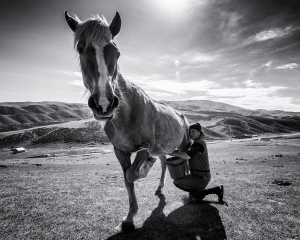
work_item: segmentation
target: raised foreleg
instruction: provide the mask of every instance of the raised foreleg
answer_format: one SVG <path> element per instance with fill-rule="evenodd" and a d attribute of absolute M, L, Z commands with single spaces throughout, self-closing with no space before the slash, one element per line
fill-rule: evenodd
<path fill-rule="evenodd" d="M 138 179 L 146 177 L 155 160 L 154 158 L 150 157 L 150 154 L 148 150 L 147 149 L 143 149 L 138 151 L 134 160 L 132 164 L 126 173 L 126 177 L 129 182 L 133 182 L 137 180 Z"/>
<path fill-rule="evenodd" d="M 130 159 L 131 153 L 122 152 L 122 151 L 116 148 L 114 148 L 115 154 L 121 165 L 123 171 L 124 177 L 125 186 L 127 190 L 129 201 L 129 210 L 127 216 L 123 218 L 121 224 L 116 227 L 116 230 L 121 231 L 131 230 L 135 228 L 133 219 L 137 213 L 138 209 L 138 206 L 134 188 L 134 183 L 127 180 L 126 175 L 127 170 L 131 167 L 131 163 Z"/>

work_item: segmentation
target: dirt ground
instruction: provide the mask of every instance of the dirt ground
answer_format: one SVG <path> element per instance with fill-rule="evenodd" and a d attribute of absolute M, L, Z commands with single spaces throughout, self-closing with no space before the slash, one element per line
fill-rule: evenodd
<path fill-rule="evenodd" d="M 78 145 L 74 144 L 36 145 L 24 145 L 27 151 L 19 154 L 12 154 L 9 146 L 0 149 L 0 178 L 1 184 L 0 231 L 6 239 L 194 239 L 300 239 L 300 220 L 299 216 L 300 186 L 300 134 L 281 136 L 264 136 L 263 138 L 219 141 L 209 141 L 208 146 L 212 176 L 209 187 L 224 184 L 226 204 L 221 205 L 216 202 L 216 196 L 208 196 L 202 204 L 187 204 L 187 194 L 175 187 L 168 175 L 162 195 L 155 196 L 154 193 L 158 185 L 160 173 L 160 162 L 156 162 L 147 177 L 136 182 L 136 193 L 139 204 L 139 211 L 135 219 L 136 230 L 130 233 L 116 233 L 114 229 L 125 215 L 128 209 L 127 194 L 124 185 L 121 167 L 114 154 L 112 144 L 92 144 Z"/>

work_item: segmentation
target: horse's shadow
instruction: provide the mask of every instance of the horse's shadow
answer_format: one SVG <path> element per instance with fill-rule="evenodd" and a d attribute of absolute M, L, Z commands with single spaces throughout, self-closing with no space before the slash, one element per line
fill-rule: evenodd
<path fill-rule="evenodd" d="M 142 227 L 129 232 L 122 232 L 108 238 L 109 240 L 130 239 L 153 239 L 157 240 L 162 239 L 194 240 L 198 239 L 205 240 L 211 239 L 215 240 L 226 239 L 226 233 L 220 217 L 218 209 L 210 204 L 215 202 L 205 201 L 195 204 L 187 203 L 187 199 L 183 199 L 184 205 L 172 212 L 166 217 L 163 210 L 166 205 L 165 196 L 162 194 L 157 194 L 160 200 L 158 206 L 153 211 L 148 219 L 144 223 Z"/>

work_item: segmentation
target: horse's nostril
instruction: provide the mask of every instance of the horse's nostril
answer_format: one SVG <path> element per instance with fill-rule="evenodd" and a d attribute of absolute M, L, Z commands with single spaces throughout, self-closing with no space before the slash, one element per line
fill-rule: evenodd
<path fill-rule="evenodd" d="M 108 105 L 100 105 L 98 99 L 97 95 L 94 95 L 94 94 L 90 96 L 88 100 L 88 106 L 98 115 L 104 115 L 111 114 L 114 109 L 118 107 L 119 103 L 119 101 L 118 97 L 114 96 L 112 96 L 112 97 L 108 103 Z"/>
<path fill-rule="evenodd" d="M 118 107 L 119 103 L 119 101 L 118 97 L 114 97 L 114 100 L 112 104 L 112 108 L 114 108 Z"/>
<path fill-rule="evenodd" d="M 92 109 L 98 109 L 99 107 L 98 103 L 94 95 L 91 95 L 88 100 L 88 106 Z"/>

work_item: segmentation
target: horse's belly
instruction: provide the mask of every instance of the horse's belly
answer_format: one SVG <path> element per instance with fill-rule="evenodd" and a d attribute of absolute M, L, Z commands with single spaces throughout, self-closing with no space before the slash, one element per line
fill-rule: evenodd
<path fill-rule="evenodd" d="M 125 152 L 134 152 L 140 149 L 145 148 L 149 149 L 151 155 L 156 156 L 160 156 L 165 155 L 170 153 L 180 146 L 186 136 L 188 127 L 183 118 L 173 111 L 167 108 L 157 112 L 157 113 L 150 118 L 143 119 L 138 126 L 131 126 L 131 124 L 126 124 L 122 123 L 123 126 L 116 131 L 115 127 L 109 122 L 105 125 L 105 131 L 107 135 L 111 142 L 116 148 Z"/>
<path fill-rule="evenodd" d="M 156 156 L 165 155 L 172 152 L 173 151 L 182 143 L 184 136 L 183 131 L 181 135 L 178 131 L 177 134 L 172 134 L 162 138 L 158 139 L 157 138 L 153 147 L 150 151 L 152 155 Z"/>
<path fill-rule="evenodd" d="M 117 134 L 114 138 L 110 139 L 112 144 L 118 149 L 127 152 L 134 152 L 139 150 L 143 148 L 148 148 L 152 156 L 161 156 L 170 153 L 178 147 L 182 143 L 184 136 L 184 129 L 177 131 L 170 130 L 168 131 L 164 130 L 163 132 L 161 131 L 157 134 L 153 133 L 151 134 L 147 134 L 141 130 L 139 133 L 131 134 Z"/>

